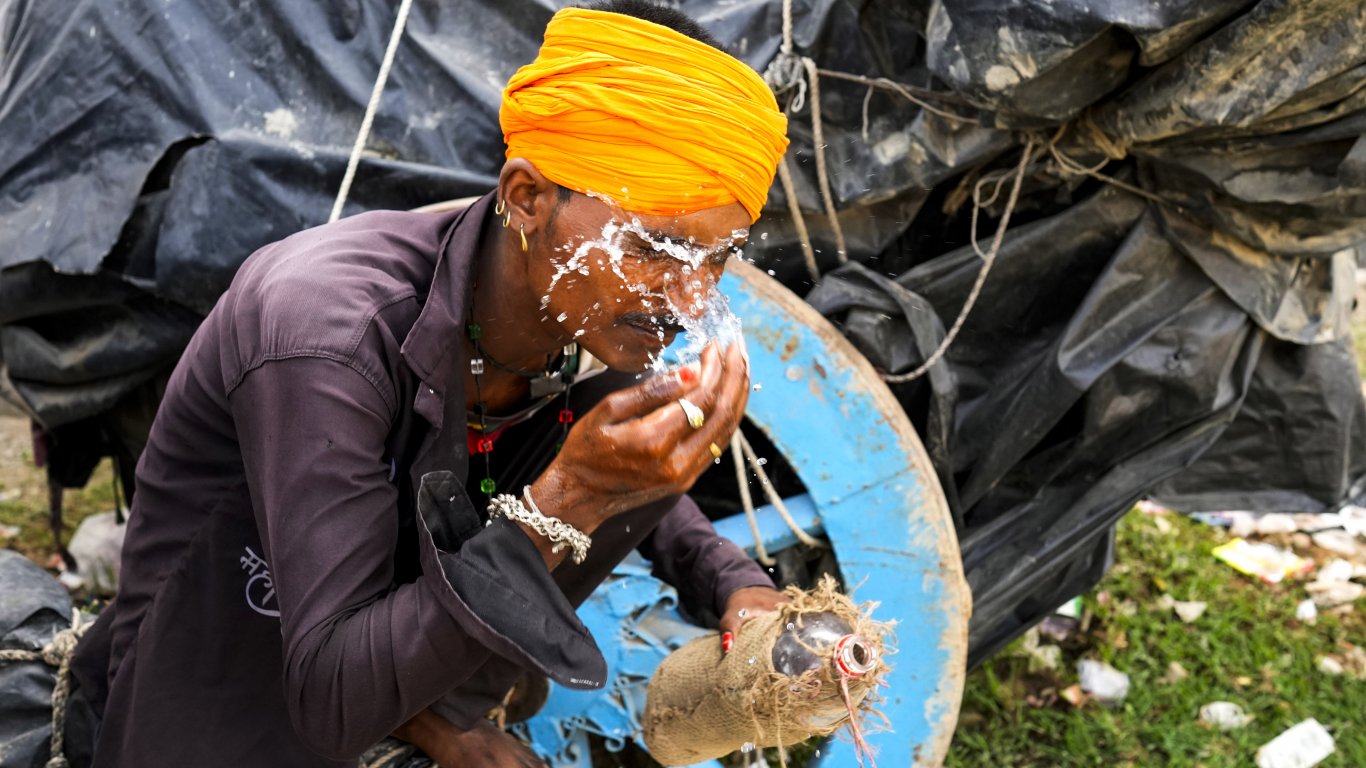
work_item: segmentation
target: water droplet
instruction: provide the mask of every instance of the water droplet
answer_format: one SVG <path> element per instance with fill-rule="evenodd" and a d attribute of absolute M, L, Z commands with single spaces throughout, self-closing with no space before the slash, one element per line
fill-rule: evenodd
<path fill-rule="evenodd" d="M 786 628 L 789 631 L 793 631 L 795 628 L 795 624 L 791 622 L 787 623 Z"/>
<path fill-rule="evenodd" d="M 630 533 L 631 532 L 631 528 L 628 524 L 628 526 L 625 526 L 625 531 L 626 533 Z"/>
<path fill-rule="evenodd" d="M 759 459 L 759 466 L 763 467 L 762 466 L 768 463 L 768 459 L 766 459 L 762 456 L 760 456 Z"/>
<path fill-rule="evenodd" d="M 761 241 L 765 241 L 769 238 L 769 234 L 768 232 L 764 232 L 760 234 L 760 237 Z"/>
<path fill-rule="evenodd" d="M 760 383 L 756 383 L 752 386 L 752 390 L 756 392 L 761 391 L 763 385 Z"/>
<path fill-rule="evenodd" d="M 568 317 L 567 313 L 563 312 L 556 317 L 557 322 L 564 322 Z"/>
<path fill-rule="evenodd" d="M 745 742 L 741 747 L 741 751 L 744 753 L 748 753 L 754 751 L 755 747 L 753 743 L 749 742 Z"/>
<path fill-rule="evenodd" d="M 752 665 L 756 663 L 757 662 L 757 658 L 753 656 L 751 656 L 748 660 L 748 664 Z"/>
<path fill-rule="evenodd" d="M 776 274 L 774 270 L 770 269 L 766 271 L 768 275 L 773 276 Z"/>

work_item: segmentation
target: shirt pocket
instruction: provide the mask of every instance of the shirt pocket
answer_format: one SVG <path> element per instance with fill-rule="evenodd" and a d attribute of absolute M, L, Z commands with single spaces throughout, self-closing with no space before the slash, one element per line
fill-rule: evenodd
<path fill-rule="evenodd" d="M 417 495 L 417 510 L 432 537 L 437 549 L 453 553 L 485 526 L 485 519 L 475 508 L 467 496 L 463 484 L 452 471 L 442 470 L 426 473 L 421 477 Z"/>

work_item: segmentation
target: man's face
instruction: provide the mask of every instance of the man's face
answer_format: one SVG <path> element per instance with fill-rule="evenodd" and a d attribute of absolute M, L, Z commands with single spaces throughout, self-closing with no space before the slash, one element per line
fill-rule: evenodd
<path fill-rule="evenodd" d="M 541 290 L 543 322 L 555 324 L 608 366 L 616 370 L 640 371 L 682 330 L 680 316 L 697 317 L 712 300 L 728 259 L 743 245 L 748 233 L 749 216 L 738 203 L 677 216 L 648 216 L 621 211 L 600 200 L 576 193 L 561 201 L 545 237 L 540 239 L 529 268 L 532 285 Z"/>

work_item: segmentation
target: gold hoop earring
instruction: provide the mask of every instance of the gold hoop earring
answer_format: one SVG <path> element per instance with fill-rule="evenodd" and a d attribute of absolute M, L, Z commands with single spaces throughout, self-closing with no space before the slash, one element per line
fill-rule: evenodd
<path fill-rule="evenodd" d="M 520 224 L 519 228 L 521 239 L 521 246 L 523 251 L 526 252 L 529 250 L 529 245 L 525 233 L 525 224 Z"/>
<path fill-rule="evenodd" d="M 510 224 L 511 212 L 507 211 L 504 215 L 502 226 L 504 228 L 508 228 Z"/>
<path fill-rule="evenodd" d="M 505 199 L 499 199 L 495 207 L 495 214 L 499 216 L 503 215 L 506 209 L 506 203 Z"/>

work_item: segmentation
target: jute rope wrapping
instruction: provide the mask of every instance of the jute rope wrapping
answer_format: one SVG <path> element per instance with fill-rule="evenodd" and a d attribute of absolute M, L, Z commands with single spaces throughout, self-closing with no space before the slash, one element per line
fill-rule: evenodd
<path fill-rule="evenodd" d="M 39 650 L 6 649 L 0 651 L 0 662 L 42 662 L 57 669 L 52 699 L 53 715 L 50 742 L 50 756 L 45 768 L 65 768 L 69 765 L 64 755 L 64 732 L 67 701 L 70 694 L 70 663 L 79 639 L 92 624 L 86 622 L 79 609 L 73 609 L 71 627 L 57 632 L 49 643 Z"/>
<path fill-rule="evenodd" d="M 729 653 L 723 655 L 718 637 L 710 635 L 695 639 L 667 657 L 651 679 L 643 721 L 645 741 L 653 758 L 667 766 L 683 766 L 717 758 L 752 744 L 755 748 L 788 746 L 850 726 L 857 741 L 861 720 L 879 716 L 873 708 L 876 697 L 871 695 L 886 670 L 884 643 L 889 640 L 890 625 L 874 621 L 845 595 L 839 594 L 833 579 L 826 577 L 817 588 L 807 593 L 790 587 L 786 593 L 791 601 L 773 612 L 762 614 L 742 626 Z M 802 627 L 803 616 L 827 611 L 846 621 L 877 655 L 877 665 L 864 676 L 843 678 L 831 662 L 792 678 L 775 671 L 772 659 L 773 647 L 789 623 Z"/>

